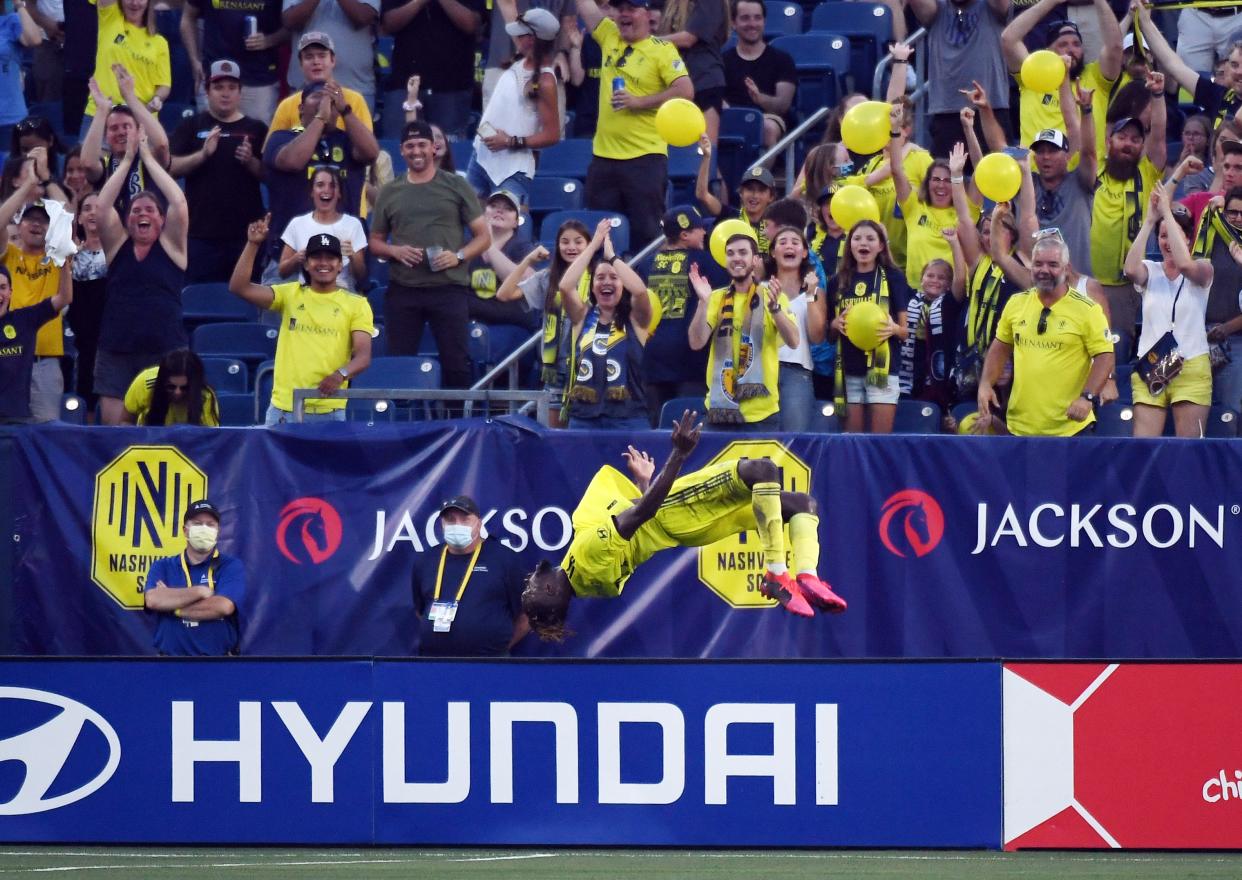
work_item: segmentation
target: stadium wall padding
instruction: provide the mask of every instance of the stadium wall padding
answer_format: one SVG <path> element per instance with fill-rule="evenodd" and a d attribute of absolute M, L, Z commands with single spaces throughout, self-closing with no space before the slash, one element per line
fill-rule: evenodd
<path fill-rule="evenodd" d="M 743 533 L 707 548 L 664 551 L 638 570 L 619 599 L 576 601 L 569 622 L 578 635 L 560 648 L 523 640 L 518 654 L 607 657 L 1205 658 L 1242 656 L 1242 480 L 1242 445 L 1236 442 L 1089 438 L 1031 440 L 933 436 L 753 436 L 707 433 L 688 464 L 695 468 L 727 458 L 768 456 L 780 465 L 785 488 L 812 493 L 820 504 L 821 573 L 850 604 L 847 614 L 802 620 L 782 612 L 756 591 L 763 565 L 755 533 Z M 241 607 L 244 655 L 405 656 L 418 649 L 409 578 L 416 554 L 438 550 L 437 510 L 443 499 L 464 491 L 479 499 L 488 532 L 533 563 L 542 556 L 559 562 L 571 534 L 570 514 L 594 472 L 605 463 L 624 468 L 620 453 L 633 441 L 662 461 L 670 449 L 667 433 L 541 431 L 522 419 L 401 425 L 254 429 L 29 427 L 16 432 L 10 503 L 14 506 L 13 651 L 31 655 L 132 655 L 151 652 L 152 619 L 141 610 L 141 588 L 152 560 L 182 550 L 179 526 L 186 503 L 205 492 L 223 509 L 222 548 L 245 561 L 250 589 Z"/>

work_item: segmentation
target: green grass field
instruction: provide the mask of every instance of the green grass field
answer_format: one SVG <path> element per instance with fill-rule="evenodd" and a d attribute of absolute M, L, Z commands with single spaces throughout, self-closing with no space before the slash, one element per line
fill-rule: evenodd
<path fill-rule="evenodd" d="M 95 878 L 214 880 L 218 878 L 306 878 L 310 880 L 354 880 L 358 878 L 599 878 L 641 878 L 645 880 L 723 880 L 765 878 L 867 878 L 969 880 L 976 878 L 1018 878 L 1046 880 L 1220 878 L 1242 878 L 1242 854 L 1076 853 L 1005 853 L 897 851 L 752 851 L 385 849 L 331 849 L 43 847 L 0 847 L 0 876 Z"/>

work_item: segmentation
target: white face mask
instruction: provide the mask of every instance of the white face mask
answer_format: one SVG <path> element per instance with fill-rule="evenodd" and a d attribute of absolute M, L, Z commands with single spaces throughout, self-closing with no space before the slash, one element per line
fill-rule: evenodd
<path fill-rule="evenodd" d="M 195 550 L 201 552 L 209 552 L 216 546 L 218 534 L 218 526 L 205 523 L 192 523 L 187 526 L 187 543 Z"/>
<path fill-rule="evenodd" d="M 456 548 L 463 548 L 469 546 L 473 540 L 473 529 L 471 525 L 457 524 L 444 524 L 444 535 L 446 543 L 450 546 Z"/>

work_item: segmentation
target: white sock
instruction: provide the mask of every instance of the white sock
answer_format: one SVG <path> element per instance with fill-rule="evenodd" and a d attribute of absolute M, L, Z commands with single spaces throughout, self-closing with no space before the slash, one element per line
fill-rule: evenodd
<path fill-rule="evenodd" d="M 798 572 L 798 575 L 801 575 L 805 574 L 818 579 L 817 573 L 815 569 L 803 569 Z"/>
<path fill-rule="evenodd" d="M 767 565 L 767 570 L 776 575 L 781 575 L 787 573 L 788 570 L 786 565 L 782 563 L 775 563 Z"/>

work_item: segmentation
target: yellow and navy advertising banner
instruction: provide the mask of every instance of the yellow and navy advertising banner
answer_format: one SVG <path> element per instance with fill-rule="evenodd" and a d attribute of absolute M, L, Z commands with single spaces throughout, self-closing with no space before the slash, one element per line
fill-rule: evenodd
<path fill-rule="evenodd" d="M 858 846 L 999 848 L 1002 825 L 1000 663 L 642 662 L 207 659 L 0 660 L 0 842 L 288 844 Z"/>
<path fill-rule="evenodd" d="M 1242 656 L 1242 444 L 1220 440 L 1047 439 L 706 434 L 686 470 L 733 458 L 770 458 L 780 466 L 784 489 L 810 492 L 820 504 L 820 574 L 850 603 L 846 614 L 804 620 L 785 613 L 757 592 L 764 561 L 755 532 L 742 532 L 707 548 L 666 550 L 639 568 L 619 598 L 575 601 L 568 622 L 577 635 L 560 647 L 523 639 L 516 654 L 609 657 L 993 657 L 1039 659 L 1074 657 L 1184 658 Z M 243 655 L 403 656 L 418 651 L 410 575 L 418 555 L 440 550 L 438 510 L 444 499 L 466 492 L 479 502 L 487 534 L 534 564 L 542 557 L 559 563 L 571 536 L 570 516 L 593 474 L 606 463 L 625 470 L 621 454 L 631 442 L 662 462 L 670 450 L 668 433 L 542 431 L 522 419 L 372 426 L 350 424 L 263 429 L 29 427 L 8 434 L 15 447 L 6 498 L 12 514 L 13 590 L 0 592 L 0 620 L 11 618 L 8 652 L 29 655 L 138 655 L 152 652 L 153 616 L 142 611 L 142 588 L 153 560 L 182 551 L 181 522 L 188 503 L 206 495 L 222 510 L 221 550 L 243 560 L 249 583 L 240 614 Z"/>

